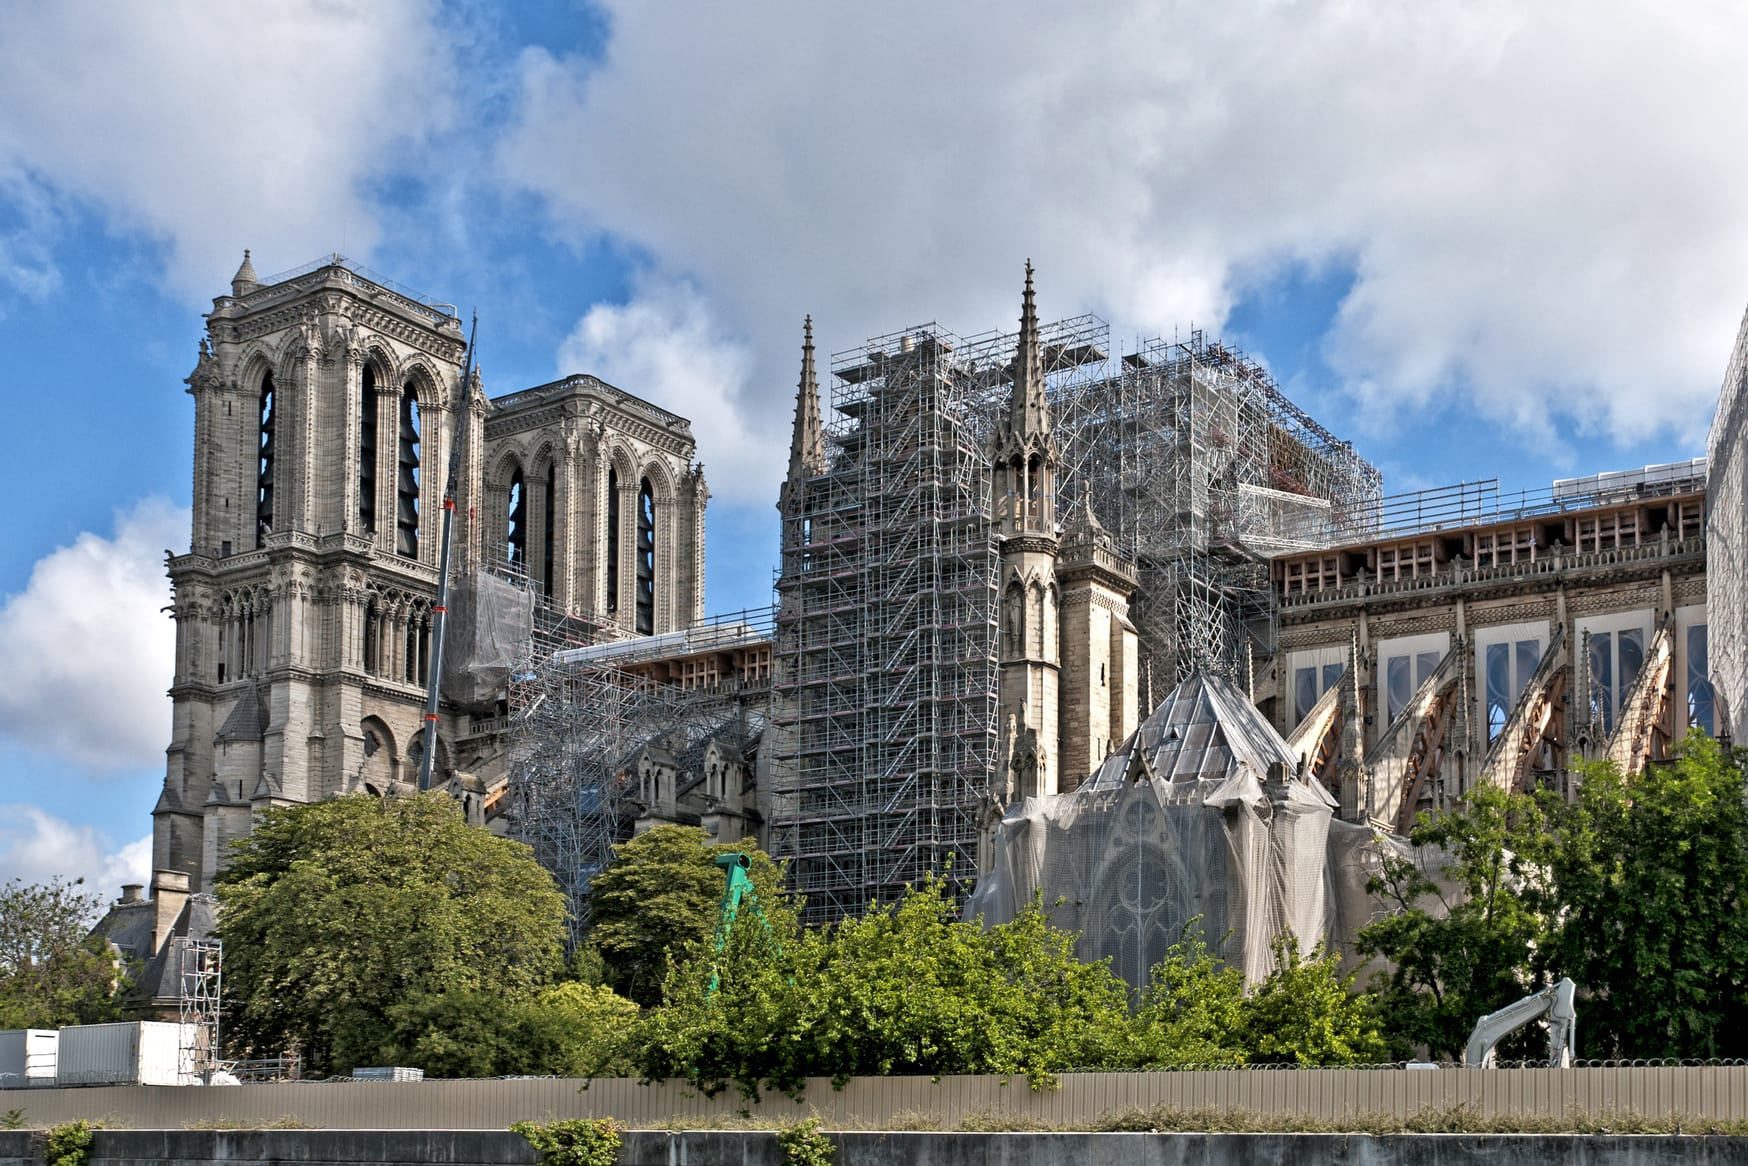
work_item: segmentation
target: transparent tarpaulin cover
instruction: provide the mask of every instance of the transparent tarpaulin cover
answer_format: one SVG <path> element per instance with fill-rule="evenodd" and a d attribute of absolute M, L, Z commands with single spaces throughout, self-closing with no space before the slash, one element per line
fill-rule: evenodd
<path fill-rule="evenodd" d="M 1056 924 L 1079 932 L 1078 954 L 1087 961 L 1111 957 L 1113 971 L 1138 989 L 1195 917 L 1207 942 L 1254 983 L 1272 970 L 1271 939 L 1290 930 L 1306 951 L 1322 940 L 1352 959 L 1356 932 L 1372 918 L 1374 904 L 1365 887 L 1385 847 L 1407 844 L 1377 837 L 1371 827 L 1335 820 L 1336 801 L 1321 785 L 1297 779 L 1298 760 L 1277 732 L 1229 681 L 1199 672 L 1183 681 L 1086 783 L 1072 793 L 1024 799 L 1009 809 L 993 836 L 988 865 L 967 906 L 990 923 L 1007 921 L 1040 889 Z"/>
<path fill-rule="evenodd" d="M 449 621 L 445 634 L 444 697 L 466 708 L 487 708 L 501 699 L 513 665 L 532 636 L 534 603 L 531 591 L 483 571 L 455 578 L 451 591 Z"/>

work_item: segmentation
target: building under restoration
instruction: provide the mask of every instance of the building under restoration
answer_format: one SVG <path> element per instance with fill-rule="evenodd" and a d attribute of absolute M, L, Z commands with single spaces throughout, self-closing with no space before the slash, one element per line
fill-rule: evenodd
<path fill-rule="evenodd" d="M 1709 648 L 1705 459 L 1554 482 L 1552 489 L 1502 499 L 1491 481 L 1401 497 L 1384 507 L 1384 526 L 1366 541 L 1279 556 L 1274 567 L 1279 609 L 1279 653 L 1259 677 L 1254 695 L 1316 778 L 1339 799 L 1341 817 L 1405 833 L 1420 810 L 1446 807 L 1478 785 L 1566 790 L 1575 763 L 1607 757 L 1630 773 L 1664 757 L 1690 727 L 1716 731 Z"/>
<path fill-rule="evenodd" d="M 1259 364 L 1195 332 L 1186 342 L 1155 341 L 1113 361 L 1106 326 L 1091 315 L 1040 326 L 1029 274 L 1020 332 L 962 339 L 932 323 L 875 339 L 832 360 L 831 418 L 822 412 L 808 331 L 788 476 L 780 498 L 782 549 L 770 737 L 769 847 L 790 866 L 811 918 L 830 919 L 894 897 L 929 870 L 966 883 L 976 874 L 978 836 L 1013 796 L 1071 789 L 1134 728 L 1137 706 L 1197 669 L 1242 678 L 1255 658 L 1273 655 L 1269 555 L 1356 537 L 1376 520 L 1382 482 L 1376 470 L 1290 403 Z"/>

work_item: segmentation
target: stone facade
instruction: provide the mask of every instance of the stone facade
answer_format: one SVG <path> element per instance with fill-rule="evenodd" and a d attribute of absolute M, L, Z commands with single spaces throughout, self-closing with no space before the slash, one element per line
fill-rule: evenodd
<path fill-rule="evenodd" d="M 1279 651 L 1257 671 L 1255 699 L 1340 800 L 1343 818 L 1405 830 L 1419 809 L 1447 806 L 1481 782 L 1566 789 L 1572 764 L 1608 755 L 1630 770 L 1663 756 L 1690 726 L 1719 730 L 1709 677 L 1704 461 L 1585 480 L 1538 511 L 1503 515 L 1466 527 L 1400 534 L 1368 543 L 1278 557 L 1273 565 L 1279 615 Z"/>
<path fill-rule="evenodd" d="M 361 789 L 380 794 L 416 788 L 437 591 L 444 490 L 460 407 L 470 411 L 456 486 L 453 573 L 505 572 L 605 637 L 683 629 L 702 615 L 705 484 L 688 422 L 586 375 L 491 400 L 477 379 L 460 395 L 466 340 L 451 312 L 380 285 L 338 260 L 265 285 L 246 256 L 228 294 L 215 300 L 188 390 L 195 402 L 193 522 L 189 551 L 169 558 L 176 636 L 173 727 L 164 790 L 154 811 L 154 870 L 187 876 L 192 892 L 208 889 L 231 841 L 247 833 L 254 813 L 271 806 L 310 802 Z M 440 714 L 434 784 L 447 785 L 479 815 L 487 788 L 503 770 L 502 726 L 489 710 L 444 704 Z"/>
<path fill-rule="evenodd" d="M 1738 329 L 1708 437 L 1709 501 L 1707 526 L 1711 668 L 1722 708 L 1719 723 L 1739 741 L 1748 742 L 1748 318 L 1746 314 Z"/>
<path fill-rule="evenodd" d="M 1064 658 L 1060 704 L 1060 792 L 1071 792 L 1106 760 L 1127 738 L 1139 722 L 1139 640 L 1129 613 L 1129 599 L 1138 585 L 1134 566 L 1115 552 L 1112 537 L 1093 513 L 1089 491 L 1064 524 L 1060 558 L 1055 569 L 1062 591 L 1060 651 Z"/>

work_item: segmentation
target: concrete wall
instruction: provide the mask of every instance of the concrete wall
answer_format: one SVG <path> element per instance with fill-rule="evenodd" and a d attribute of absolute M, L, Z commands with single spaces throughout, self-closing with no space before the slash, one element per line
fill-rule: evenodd
<path fill-rule="evenodd" d="M 1262 1162 L 1286 1166 L 1476 1166 L 1510 1161 L 1515 1166 L 1664 1166 L 1671 1163 L 1722 1164 L 1748 1160 L 1748 1137 L 1499 1135 L 1063 1134 L 854 1133 L 833 1135 L 837 1166 L 1056 1166 L 1067 1161 L 1089 1166 L 1242 1166 Z M 462 1131 L 98 1131 L 91 1166 L 203 1166 L 218 1162 L 280 1166 L 533 1166 L 537 1158 L 522 1137 L 504 1132 Z M 783 1156 L 773 1133 L 702 1131 L 684 1133 L 636 1132 L 626 1135 L 619 1166 L 782 1166 Z M 0 1165 L 41 1166 L 26 1133 L 0 1133 Z"/>

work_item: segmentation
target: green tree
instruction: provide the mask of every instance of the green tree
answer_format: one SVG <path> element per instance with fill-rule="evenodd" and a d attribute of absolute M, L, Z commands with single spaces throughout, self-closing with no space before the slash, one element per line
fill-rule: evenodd
<path fill-rule="evenodd" d="M 737 845 L 710 845 L 702 828 L 660 825 L 614 848 L 615 860 L 590 883 L 591 940 L 600 953 L 606 984 L 640 1005 L 650 1007 L 662 999 L 662 987 L 670 962 L 681 962 L 715 935 L 725 883 L 725 872 L 714 864 L 718 854 L 744 852 L 753 860 L 749 873 L 767 919 L 789 910 L 781 890 L 782 870 L 749 839 Z"/>
<path fill-rule="evenodd" d="M 227 1034 L 244 1047 L 266 1053 L 296 1046 L 318 1070 L 334 1071 L 385 1061 L 406 1021 L 394 1008 L 438 1008 L 426 999 L 457 992 L 486 991 L 504 1001 L 518 1001 L 557 970 L 562 960 L 564 903 L 552 880 L 526 847 L 467 825 L 451 798 L 435 793 L 379 800 L 363 794 L 267 811 L 233 848 L 229 867 L 218 880 L 219 933 L 226 943 Z"/>
<path fill-rule="evenodd" d="M 1305 958 L 1291 933 L 1283 933 L 1271 943 L 1276 968 L 1243 1001 L 1241 1044 L 1253 1063 L 1291 1063 L 1320 1066 L 1376 1063 L 1388 1055 L 1374 996 L 1352 992 L 1353 977 L 1339 974 L 1339 955 L 1319 945 Z"/>
<path fill-rule="evenodd" d="M 102 905 L 98 898 L 81 892 L 82 880 L 65 881 L 56 877 L 47 883 L 25 883 L 15 878 L 0 888 L 0 1028 L 46 1028 L 123 1019 L 133 1011 L 132 989 L 107 942 L 89 933 Z"/>
<path fill-rule="evenodd" d="M 1418 817 L 1410 841 L 1439 855 L 1443 886 L 1413 857 L 1386 855 L 1380 874 L 1371 879 L 1370 890 L 1397 909 L 1359 932 L 1358 947 L 1363 954 L 1384 956 L 1392 965 L 1376 982 L 1379 1006 L 1397 1054 L 1423 1044 L 1436 1056 L 1457 1060 L 1477 1019 L 1531 992 L 1540 982 L 1532 957 L 1550 938 L 1549 864 L 1555 848 L 1543 810 L 1533 797 L 1481 787 L 1452 812 Z"/>
<path fill-rule="evenodd" d="M 732 1086 L 754 1101 L 766 1087 L 798 1096 L 806 1076 L 818 1071 L 828 1053 L 821 1046 L 823 1002 L 817 994 L 826 939 L 824 933 L 801 929 L 791 916 L 780 915 L 768 926 L 735 926 L 720 957 L 712 948 L 695 947 L 684 960 L 672 963 L 664 980 L 662 1005 L 646 1015 L 636 1034 L 632 1055 L 635 1071 L 647 1081 L 682 1077 L 711 1097 Z M 717 990 L 708 988 L 713 971 L 720 971 Z"/>
<path fill-rule="evenodd" d="M 666 980 L 665 1003 L 645 1020 L 636 1057 L 639 1072 L 647 1078 L 683 1076 L 710 1095 L 732 1086 L 752 1100 L 766 1087 L 795 1095 L 809 1076 L 831 1077 L 840 1084 L 853 1075 L 980 1073 L 1024 1074 L 1040 1084 L 1062 1069 L 1103 1062 L 1125 1035 L 1125 991 L 1103 963 L 1084 965 L 1073 957 L 1073 936 L 1051 927 L 1037 902 L 1012 923 L 994 929 L 959 921 L 943 882 L 932 879 L 909 890 L 898 903 L 876 906 L 827 930 L 737 928 L 721 961 L 703 952 L 674 967 Z M 708 991 L 709 973 L 720 965 L 719 989 Z"/>
<path fill-rule="evenodd" d="M 638 1006 L 604 986 L 573 981 L 547 987 L 521 1009 L 522 1023 L 532 1045 L 547 1050 L 537 1072 L 584 1078 L 626 1076 L 632 1071 L 629 1057 L 639 1016 Z"/>
<path fill-rule="evenodd" d="M 521 998 L 506 999 L 501 993 L 480 989 L 456 989 L 432 995 L 420 995 L 389 1007 L 386 1018 L 390 1035 L 379 1050 L 370 1050 L 379 1061 L 421 1066 L 429 1077 L 466 1078 L 513 1075 L 555 1075 L 581 1077 L 624 1076 L 630 1068 L 624 1052 L 639 1016 L 636 1005 L 604 988 L 569 981 Z"/>
<path fill-rule="evenodd" d="M 1133 1018 L 1134 1044 L 1132 1058 L 1136 1068 L 1168 1068 L 1205 1064 L 1244 1064 L 1247 1056 L 1241 1040 L 1244 1026 L 1244 980 L 1241 970 L 1226 965 L 1209 949 L 1202 936 L 1199 916 L 1186 926 L 1183 934 L 1152 971 Z"/>
<path fill-rule="evenodd" d="M 1013 1020 L 1024 1048 L 1022 1060 L 1028 1074 L 1039 1078 L 1066 1069 L 1122 1065 L 1132 1060 L 1127 986 L 1111 971 L 1109 958 L 1086 964 L 1074 954 L 1078 935 L 1051 923 L 1039 892 L 1011 922 L 989 927 L 984 935 L 1011 1004 Z"/>
<path fill-rule="evenodd" d="M 1580 1035 L 1592 1057 L 1740 1057 L 1748 1055 L 1748 816 L 1741 763 L 1707 737 L 1694 733 L 1682 744 L 1672 764 L 1653 764 L 1630 778 L 1607 762 L 1583 766 L 1577 802 L 1554 810 L 1560 840 L 1552 865 L 1562 924 L 1543 958 L 1550 975 L 1568 974 L 1582 987 Z"/>

